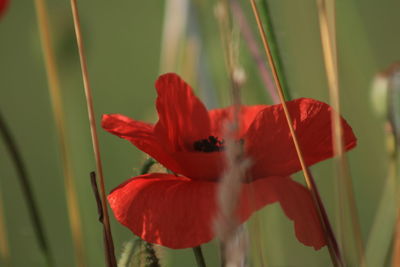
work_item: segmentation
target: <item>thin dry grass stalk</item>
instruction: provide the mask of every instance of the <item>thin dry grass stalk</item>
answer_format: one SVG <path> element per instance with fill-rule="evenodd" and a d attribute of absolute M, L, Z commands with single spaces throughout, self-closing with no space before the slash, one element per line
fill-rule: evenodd
<path fill-rule="evenodd" d="M 279 98 L 276 92 L 275 85 L 270 73 L 265 64 L 265 60 L 262 55 L 255 36 L 246 17 L 239 1 L 237 0 L 230 0 L 229 2 L 231 11 L 239 28 L 244 40 L 248 47 L 249 51 L 257 65 L 259 73 L 265 88 L 270 96 L 273 103 L 276 104 L 279 102 Z M 258 260 L 260 265 L 264 267 L 267 266 L 267 259 L 265 253 L 265 246 L 262 240 L 261 220 L 259 216 L 255 216 L 253 219 L 254 224 L 252 226 L 250 235 L 255 244 L 253 249 Z"/>
<path fill-rule="evenodd" d="M 94 153 L 96 165 L 96 172 L 99 180 L 101 200 L 104 219 L 103 221 L 105 230 L 105 234 L 109 243 L 108 253 L 107 258 L 111 259 L 111 266 L 116 266 L 116 262 L 113 241 L 111 231 L 107 206 L 107 200 L 106 195 L 104 178 L 99 145 L 98 137 L 96 127 L 95 112 L 94 112 L 92 92 L 90 83 L 89 78 L 86 58 L 81 31 L 81 27 L 78 9 L 76 0 L 70 0 L 77 43 L 80 61 L 85 92 L 89 121 L 91 132 Z"/>
<path fill-rule="evenodd" d="M 262 55 L 255 37 L 248 21 L 240 4 L 239 0 L 230 0 L 230 4 L 232 13 L 235 17 L 243 37 L 248 47 L 249 51 L 257 65 L 259 73 L 265 88 L 269 94 L 273 103 L 275 104 L 279 103 L 279 98 L 276 92 L 275 86 L 272 78 L 265 64 L 265 60 Z"/>
<path fill-rule="evenodd" d="M 333 147 L 334 154 L 336 158 L 337 178 L 337 185 L 339 197 L 339 207 L 338 211 L 342 240 L 343 243 L 346 237 L 344 233 L 345 206 L 348 204 L 350 211 L 350 217 L 352 228 L 353 237 L 355 241 L 358 261 L 359 266 L 365 266 L 365 256 L 358 216 L 353 190 L 353 186 L 348 167 L 348 163 L 344 153 L 344 147 L 342 133 L 342 127 L 340 115 L 340 95 L 337 56 L 336 27 L 335 1 L 330 1 L 328 4 L 326 0 L 317 0 L 319 20 L 320 29 L 324 60 L 328 82 L 330 98 L 330 104 L 336 112 L 332 112 L 332 125 Z"/>
<path fill-rule="evenodd" d="M 66 133 L 66 126 L 64 117 L 62 101 L 60 85 L 52 43 L 47 8 L 44 0 L 35 0 L 35 5 L 37 16 L 42 47 L 44 58 L 51 100 L 61 154 L 64 175 L 64 179 L 67 202 L 70 223 L 72 231 L 72 235 L 77 266 L 86 266 L 86 260 L 80 215 L 78 202 L 71 162 L 71 155 L 68 144 Z"/>
<path fill-rule="evenodd" d="M 330 224 L 327 217 L 325 215 L 325 209 L 321 200 L 315 183 L 307 167 L 294 129 L 292 120 L 286 105 L 285 99 L 282 88 L 273 57 L 272 56 L 267 36 L 264 29 L 255 0 L 250 0 L 251 5 L 263 43 L 268 61 L 271 69 L 278 93 L 288 124 L 288 125 L 303 172 L 306 183 L 311 192 L 319 215 L 320 221 L 323 227 L 327 241 L 328 247 L 332 261 L 335 266 L 343 266 L 343 261 L 337 246 L 335 237 L 330 229 Z"/>
<path fill-rule="evenodd" d="M 10 252 L 6 227 L 5 219 L 5 215 L 3 207 L 2 195 L 0 189 L 0 263 L 5 264 L 3 265 L 7 267 L 11 266 L 10 259 Z"/>

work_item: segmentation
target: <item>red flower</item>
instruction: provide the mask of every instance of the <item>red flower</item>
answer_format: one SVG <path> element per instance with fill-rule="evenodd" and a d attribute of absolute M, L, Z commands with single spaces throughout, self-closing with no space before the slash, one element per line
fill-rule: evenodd
<path fill-rule="evenodd" d="M 139 122 L 119 114 L 103 115 L 102 127 L 111 133 L 128 140 L 141 150 L 145 152 L 178 175 L 158 173 L 153 173 L 134 177 L 122 184 L 111 192 L 108 199 L 117 220 L 146 241 L 173 248 L 189 248 L 207 242 L 213 238 L 213 229 L 212 222 L 217 212 L 216 196 L 217 182 L 224 168 L 222 133 L 223 122 L 231 117 L 231 108 L 218 109 L 208 111 L 203 104 L 193 93 L 191 88 L 178 75 L 170 73 L 160 76 L 155 85 L 158 95 L 156 103 L 159 119 L 155 125 Z M 298 172 L 301 168 L 281 105 L 241 106 L 241 126 L 239 138 L 243 143 L 245 154 L 252 159 L 252 165 L 243 184 L 237 214 L 242 223 L 249 218 L 253 212 L 269 204 L 279 202 L 287 217 L 294 221 L 296 236 L 303 244 L 319 249 L 326 244 L 310 192 L 306 188 L 289 177 L 293 173 Z M 331 107 L 324 103 L 312 99 L 302 98 L 287 102 L 305 159 L 308 166 L 328 158 L 332 157 L 331 120 Z M 353 148 L 356 144 L 356 139 L 349 125 L 342 119 L 346 150 Z"/>
<path fill-rule="evenodd" d="M 10 0 L 0 0 L 0 17 L 1 17 L 8 5 L 9 1 Z"/>

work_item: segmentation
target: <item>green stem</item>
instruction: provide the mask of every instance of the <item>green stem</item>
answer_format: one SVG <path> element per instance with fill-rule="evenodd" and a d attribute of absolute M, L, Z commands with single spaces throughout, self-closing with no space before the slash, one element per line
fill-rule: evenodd
<path fill-rule="evenodd" d="M 267 0 L 261 0 L 261 9 L 262 13 L 263 21 L 265 25 L 268 30 L 266 33 L 268 37 L 270 47 L 272 56 L 274 60 L 279 78 L 283 91 L 286 100 L 291 100 L 292 98 L 290 94 L 284 71 L 282 60 L 280 52 L 272 21 L 272 17 L 270 11 Z"/>
<path fill-rule="evenodd" d="M 193 251 L 196 259 L 197 265 L 199 267 L 206 267 L 205 261 L 204 258 L 201 247 L 200 245 L 196 247 L 193 247 Z"/>

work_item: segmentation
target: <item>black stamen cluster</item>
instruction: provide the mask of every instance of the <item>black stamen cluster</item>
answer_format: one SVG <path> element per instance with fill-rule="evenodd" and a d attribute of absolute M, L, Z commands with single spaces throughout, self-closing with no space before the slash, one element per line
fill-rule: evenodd
<path fill-rule="evenodd" d="M 194 145 L 194 150 L 207 153 L 211 152 L 215 152 L 222 151 L 224 148 L 224 142 L 223 140 L 219 140 L 218 138 L 213 136 L 209 136 L 208 139 L 204 139 L 194 142 L 193 147 Z"/>

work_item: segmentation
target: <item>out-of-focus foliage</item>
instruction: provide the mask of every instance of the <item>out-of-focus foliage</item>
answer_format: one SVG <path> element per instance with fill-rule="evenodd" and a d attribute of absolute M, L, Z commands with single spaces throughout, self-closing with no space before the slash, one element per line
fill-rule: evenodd
<path fill-rule="evenodd" d="M 0 21 L 0 108 L 16 138 L 26 162 L 57 266 L 64 267 L 74 266 L 73 253 L 67 214 L 61 166 L 40 46 L 33 1 L 12 1 L 6 15 Z M 387 174 L 387 159 L 384 130 L 384 119 L 376 115 L 370 103 L 370 84 L 375 74 L 400 57 L 400 36 L 396 33 L 399 20 L 400 1 L 351 0 L 337 2 L 337 15 L 338 49 L 343 115 L 353 127 L 359 141 L 358 147 L 348 154 L 364 240 L 368 237 Z M 164 1 L 79 1 L 97 118 L 104 113 L 122 113 L 141 120 L 156 121 L 154 82 L 159 73 L 159 68 L 164 10 Z M 75 47 L 69 1 L 49 0 L 48 2 L 62 86 L 69 141 L 73 156 L 73 164 L 83 222 L 85 244 L 88 266 L 104 266 L 102 230 L 97 220 L 96 205 L 90 189 L 89 174 L 95 167 L 92 154 L 91 143 L 79 63 Z M 324 70 L 315 1 L 268 0 L 289 88 L 293 97 L 310 97 L 329 102 Z M 260 238 L 251 249 L 254 258 L 263 253 L 269 266 L 329 266 L 329 256 L 326 248 L 317 252 L 300 244 L 295 240 L 291 224 L 276 205 L 264 209 L 249 223 L 259 229 L 249 235 Z M 13 166 L 4 148 L 4 144 L 0 141 L 0 188 L 5 210 L 5 217 L 13 266 L 43 266 L 44 260 L 37 247 Z M 228 85 L 218 27 L 214 14 L 215 1 L 191 1 L 191 19 L 196 18 L 210 88 L 216 90 L 215 105 L 229 104 Z M 145 156 L 126 142 L 100 131 L 100 137 L 107 191 L 138 173 Z M 243 89 L 243 103 L 270 103 L 245 44 L 240 40 L 240 59 L 248 80 Z M 333 170 L 331 162 L 327 161 L 312 168 L 333 223 L 335 200 L 333 186 Z M 167 266 L 195 266 L 192 250 L 167 250 L 163 251 Z M 121 252 L 123 243 L 132 239 L 132 233 L 111 219 L 117 254 Z M 215 241 L 203 247 L 208 266 L 218 266 L 218 248 Z M 254 20 L 250 12 L 248 1 L 241 1 L 253 26 Z"/>

